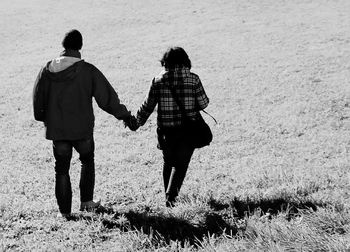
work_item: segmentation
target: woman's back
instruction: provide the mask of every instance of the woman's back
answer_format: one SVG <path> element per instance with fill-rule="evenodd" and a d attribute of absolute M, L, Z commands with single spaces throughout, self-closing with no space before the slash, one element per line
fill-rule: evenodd
<path fill-rule="evenodd" d="M 195 74 L 191 72 L 189 68 L 185 67 L 177 67 L 170 69 L 166 69 L 153 79 L 152 86 L 154 86 L 154 93 L 158 106 L 158 111 L 157 121 L 159 126 L 164 127 L 172 127 L 181 125 L 182 115 L 181 109 L 184 110 L 188 118 L 195 118 L 199 110 L 203 109 L 209 104 L 209 100 L 205 93 L 199 77 Z"/>

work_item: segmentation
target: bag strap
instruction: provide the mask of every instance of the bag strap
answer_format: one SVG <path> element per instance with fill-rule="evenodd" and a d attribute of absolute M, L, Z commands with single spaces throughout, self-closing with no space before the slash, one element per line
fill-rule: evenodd
<path fill-rule="evenodd" d="M 169 85 L 169 88 L 174 99 L 177 104 L 178 105 L 183 116 L 185 118 L 187 115 L 183 106 L 182 105 L 182 104 L 179 99 L 178 96 L 177 96 L 175 91 L 171 85 Z M 217 120 L 211 115 L 203 109 L 201 110 L 208 115 L 214 120 L 215 124 L 217 124 Z"/>
<path fill-rule="evenodd" d="M 217 124 L 217 120 L 210 114 L 203 109 L 202 111 L 208 115 L 214 120 L 215 124 Z"/>

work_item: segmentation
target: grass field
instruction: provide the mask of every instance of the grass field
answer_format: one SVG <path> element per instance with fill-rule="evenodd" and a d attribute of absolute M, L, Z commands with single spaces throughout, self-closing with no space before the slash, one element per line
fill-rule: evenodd
<path fill-rule="evenodd" d="M 272 251 L 350 251 L 350 14 L 350 0 L 239 0 L 199 1 L 109 0 L 43 1 L 0 0 L 0 43 L 1 47 L 0 100 L 0 251 Z M 71 169 L 75 220 L 65 221 L 56 218 L 57 208 L 54 192 L 54 164 L 51 142 L 44 139 L 44 126 L 33 119 L 31 99 L 33 84 L 40 67 L 60 53 L 63 34 L 73 28 L 80 30 L 84 36 L 83 58 L 98 67 L 106 76 L 118 93 L 122 102 L 135 113 L 148 91 L 151 78 L 161 71 L 159 59 L 168 46 L 181 45 L 188 53 L 192 61 L 193 71 L 199 75 L 210 99 L 208 110 L 218 121 L 217 126 L 206 116 L 214 134 L 214 142 L 208 147 L 195 151 L 177 206 L 172 209 L 165 209 L 161 171 L 162 159 L 160 151 L 156 149 L 156 112 L 136 133 L 124 128 L 122 123 L 95 106 L 96 178 L 95 194 L 110 210 L 99 215 L 78 212 L 79 202 L 78 182 L 80 167 L 78 156 L 74 153 Z"/>

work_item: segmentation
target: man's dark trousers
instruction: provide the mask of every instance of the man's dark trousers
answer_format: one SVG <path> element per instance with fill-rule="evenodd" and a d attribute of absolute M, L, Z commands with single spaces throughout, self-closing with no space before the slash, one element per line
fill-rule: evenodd
<path fill-rule="evenodd" d="M 93 137 L 88 139 L 78 140 L 65 140 L 53 141 L 53 151 L 56 162 L 55 163 L 56 180 L 55 187 L 55 193 L 60 212 L 63 213 L 71 213 L 72 199 L 72 191 L 69 173 L 70 163 L 72 156 L 73 147 L 79 154 L 79 158 L 81 162 L 80 190 L 80 198 L 81 202 L 85 202 L 93 200 L 93 196 L 95 179 L 94 154 L 94 142 Z"/>

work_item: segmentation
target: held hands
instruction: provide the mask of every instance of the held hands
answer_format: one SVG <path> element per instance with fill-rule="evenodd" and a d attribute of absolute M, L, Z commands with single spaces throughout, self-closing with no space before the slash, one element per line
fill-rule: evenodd
<path fill-rule="evenodd" d="M 136 118 L 134 117 L 136 116 L 131 115 L 131 116 L 124 119 L 124 126 L 129 128 L 132 131 L 136 131 L 139 127 L 139 125 Z"/>

